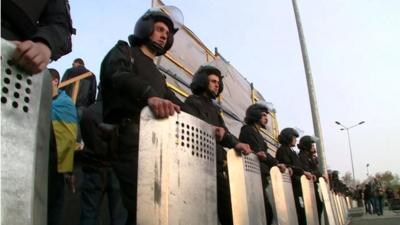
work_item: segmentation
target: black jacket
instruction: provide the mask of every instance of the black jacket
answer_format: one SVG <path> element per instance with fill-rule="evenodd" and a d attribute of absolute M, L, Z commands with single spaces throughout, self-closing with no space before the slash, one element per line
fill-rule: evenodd
<path fill-rule="evenodd" d="M 298 155 L 301 163 L 304 170 L 311 173 L 317 177 L 317 178 L 322 177 L 322 175 L 318 168 L 318 162 L 316 158 L 312 158 L 309 156 L 308 156 L 306 152 L 302 151 L 300 151 Z"/>
<path fill-rule="evenodd" d="M 226 152 L 222 147 L 232 148 L 239 143 L 238 139 L 231 134 L 225 125 L 223 118 L 221 117 L 219 108 L 215 105 L 211 99 L 204 96 L 198 95 L 191 95 L 185 100 L 185 104 L 183 110 L 189 113 L 198 118 L 203 120 L 208 123 L 215 126 L 222 127 L 225 129 L 225 134 L 223 138 L 220 142 L 217 142 L 217 166 L 218 172 L 222 171 L 224 160 L 226 160 Z"/>
<path fill-rule="evenodd" d="M 94 103 L 96 98 L 97 85 L 95 75 L 93 75 L 81 80 L 80 79 L 79 90 L 78 95 L 76 101 L 76 106 L 78 107 L 82 107 L 82 106 L 86 107 Z M 74 68 L 74 67 L 67 69 L 62 78 L 63 82 L 90 71 L 88 70 L 83 66 L 81 66 Z M 70 97 L 72 96 L 73 85 L 72 84 L 63 88 Z"/>
<path fill-rule="evenodd" d="M 71 52 L 72 45 L 71 40 L 71 35 L 75 32 L 72 27 L 72 23 L 69 11 L 69 4 L 67 0 L 1 0 L 1 6 L 2 10 L 1 15 L 1 36 L 8 40 L 17 40 L 22 41 L 26 40 L 39 41 L 48 45 L 51 51 L 51 59 L 56 60 L 62 56 Z"/>
<path fill-rule="evenodd" d="M 280 162 L 293 169 L 294 177 L 297 179 L 292 179 L 292 181 L 294 180 L 298 182 L 300 181 L 300 178 L 302 174 L 303 176 L 304 170 L 302 169 L 302 165 L 298 156 L 294 150 L 287 146 L 281 145 L 278 149 L 276 153 L 276 159 Z"/>
<path fill-rule="evenodd" d="M 80 127 L 83 140 L 85 144 L 84 149 L 82 153 L 83 165 L 91 167 L 99 167 L 110 166 L 111 154 L 110 147 L 107 140 L 105 140 L 101 127 L 102 121 L 102 101 L 98 101 L 84 109 L 82 115 L 80 119 Z"/>
<path fill-rule="evenodd" d="M 119 41 L 108 53 L 102 61 L 100 74 L 101 94 L 103 98 L 103 108 L 104 122 L 114 124 L 121 122 L 121 119 L 129 118 L 139 122 L 140 111 L 147 105 L 147 99 L 150 97 L 158 97 L 171 100 L 175 104 L 181 105 L 183 104 L 167 86 L 165 78 L 158 69 L 151 58 L 147 56 L 137 47 L 130 47 L 126 41 Z"/>
<path fill-rule="evenodd" d="M 260 165 L 261 173 L 265 174 L 269 174 L 269 172 L 270 168 L 277 165 L 278 161 L 267 152 L 268 148 L 266 143 L 265 143 L 264 139 L 257 129 L 253 126 L 249 125 L 244 125 L 241 129 L 240 135 L 239 136 L 239 140 L 242 142 L 249 144 L 254 153 L 256 154 L 261 151 L 263 151 L 266 153 L 267 157 L 266 159 L 260 162 Z"/>

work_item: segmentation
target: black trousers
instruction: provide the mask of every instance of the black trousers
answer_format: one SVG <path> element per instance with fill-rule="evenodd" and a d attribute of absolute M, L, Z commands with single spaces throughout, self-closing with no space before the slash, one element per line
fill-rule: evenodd
<path fill-rule="evenodd" d="M 264 201 L 265 211 L 267 222 L 268 225 L 271 225 L 273 220 L 273 210 L 268 198 L 267 194 L 266 193 L 266 188 L 268 187 L 267 174 L 265 173 L 261 173 L 262 186 L 263 190 Z"/>
<path fill-rule="evenodd" d="M 64 178 L 64 174 L 58 173 L 57 168 L 57 156 L 56 149 L 50 149 L 49 156 L 48 179 L 48 210 L 47 217 L 48 225 L 56 225 L 60 224 L 60 221 L 62 217 L 64 204 L 64 187 L 65 183 Z"/>
<path fill-rule="evenodd" d="M 218 214 L 219 222 L 223 225 L 233 225 L 232 208 L 231 203 L 231 199 L 228 174 L 227 172 L 222 172 L 221 170 L 217 170 L 217 196 Z"/>
<path fill-rule="evenodd" d="M 319 194 L 318 189 L 318 184 L 316 183 L 314 183 L 314 188 L 315 192 L 316 200 L 318 215 L 319 223 L 321 224 L 322 211 L 323 211 L 324 206 Z"/>
<path fill-rule="evenodd" d="M 306 225 L 306 217 L 304 205 L 304 201 L 303 203 L 303 207 L 300 202 L 300 196 L 302 199 L 302 192 L 301 185 L 300 181 L 294 181 L 294 183 L 292 178 L 292 184 L 295 201 L 296 210 L 297 214 L 298 220 L 299 225 Z"/>
<path fill-rule="evenodd" d="M 111 161 L 112 166 L 119 181 L 120 188 L 122 200 L 126 209 L 128 214 L 127 219 L 126 225 L 136 225 L 137 190 L 138 164 L 138 160 L 139 126 L 136 124 L 127 124 L 119 127 L 119 138 L 117 154 L 117 158 Z"/>

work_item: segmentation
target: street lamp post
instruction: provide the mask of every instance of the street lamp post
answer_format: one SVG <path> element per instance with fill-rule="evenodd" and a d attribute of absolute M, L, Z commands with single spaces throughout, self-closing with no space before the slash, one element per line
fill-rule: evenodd
<path fill-rule="evenodd" d="M 298 33 L 305 72 L 308 90 L 312 117 L 313 122 L 314 134 L 318 137 L 319 141 L 317 141 L 317 147 L 319 162 L 319 169 L 321 173 L 327 176 L 327 166 L 325 152 L 322 129 L 319 116 L 319 112 L 318 107 L 315 90 L 311 69 L 310 61 L 308 55 L 306 43 L 302 26 L 299 10 L 297 4 L 297 0 L 292 0 L 292 2 Z"/>
<path fill-rule="evenodd" d="M 367 172 L 367 179 L 369 176 L 369 168 L 370 164 L 368 163 L 366 164 Z"/>
<path fill-rule="evenodd" d="M 353 181 L 353 185 L 355 185 L 355 175 L 353 162 L 353 158 L 351 144 L 349 131 L 350 129 L 365 123 L 365 121 L 362 121 L 352 126 L 348 127 L 344 126 L 344 125 L 337 121 L 335 121 L 335 123 L 343 127 L 339 130 L 346 130 L 348 139 L 350 153 L 351 161 L 352 171 Z"/>

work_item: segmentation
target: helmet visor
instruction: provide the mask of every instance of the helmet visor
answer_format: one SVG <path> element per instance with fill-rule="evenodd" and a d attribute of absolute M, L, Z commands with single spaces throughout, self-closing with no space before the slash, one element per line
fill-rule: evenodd
<path fill-rule="evenodd" d="M 174 6 L 163 6 L 159 8 L 158 7 L 154 7 L 149 10 L 151 11 L 161 11 L 169 15 L 173 23 L 174 27 L 175 30 L 179 29 L 183 26 L 184 22 L 184 19 L 182 11 L 178 8 Z"/>

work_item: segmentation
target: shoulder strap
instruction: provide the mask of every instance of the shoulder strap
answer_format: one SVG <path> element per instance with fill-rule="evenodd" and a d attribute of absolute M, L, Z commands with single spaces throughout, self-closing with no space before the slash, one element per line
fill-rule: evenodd
<path fill-rule="evenodd" d="M 131 47 L 128 43 L 128 42 L 120 40 L 121 41 L 118 41 L 117 45 L 119 45 L 124 49 L 125 49 L 128 54 L 129 58 L 130 58 L 131 70 L 132 72 L 136 72 L 136 67 L 134 65 L 135 59 L 134 59 Z"/>

